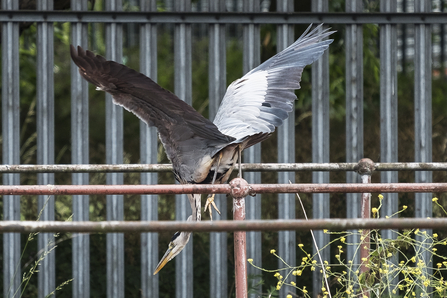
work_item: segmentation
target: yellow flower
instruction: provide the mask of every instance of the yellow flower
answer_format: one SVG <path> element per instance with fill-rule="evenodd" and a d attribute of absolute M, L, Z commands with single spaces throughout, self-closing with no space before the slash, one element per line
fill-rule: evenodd
<path fill-rule="evenodd" d="M 277 251 L 275 249 L 271 249 L 270 252 L 272 254 L 273 254 Z"/>
<path fill-rule="evenodd" d="M 382 200 L 384 198 L 382 194 L 379 194 L 378 196 L 379 200 Z"/>
<path fill-rule="evenodd" d="M 403 210 L 407 209 L 407 206 L 405 205 L 403 205 Z"/>
<path fill-rule="evenodd" d="M 366 256 L 365 258 L 364 256 L 361 260 L 364 262 L 368 261 L 367 260 Z"/>
<path fill-rule="evenodd" d="M 392 257 L 392 253 L 390 252 L 388 252 L 387 257 Z"/>
<path fill-rule="evenodd" d="M 285 297 L 288 298 L 292 298 L 292 295 L 289 294 Z"/>
<path fill-rule="evenodd" d="M 276 277 L 280 276 L 279 272 L 276 272 L 274 275 L 274 277 Z"/>
<path fill-rule="evenodd" d="M 299 245 L 298 243 L 298 245 L 301 249 L 304 245 L 300 243 Z"/>
<path fill-rule="evenodd" d="M 346 293 L 346 294 L 350 295 L 351 293 L 351 291 L 349 289 L 345 291 Z"/>
<path fill-rule="evenodd" d="M 306 290 L 306 286 L 303 286 L 302 292 L 306 294 L 307 293 L 309 292 Z"/>
<path fill-rule="evenodd" d="M 296 286 L 296 283 L 292 281 L 291 280 L 291 285 L 294 286 Z"/>
<path fill-rule="evenodd" d="M 254 262 L 253 261 L 253 259 L 249 258 L 247 261 L 250 263 Z"/>
<path fill-rule="evenodd" d="M 442 264 L 441 263 L 437 263 L 437 267 L 440 268 L 442 267 Z"/>
<path fill-rule="evenodd" d="M 345 243 L 346 239 L 345 237 L 341 237 L 340 240 L 342 243 Z"/>
<path fill-rule="evenodd" d="M 437 202 L 438 200 L 437 196 L 436 198 L 435 196 L 432 200 L 433 202 Z"/>
<path fill-rule="evenodd" d="M 435 232 L 433 235 L 433 238 L 437 238 L 438 236 L 437 232 L 436 234 Z"/>
<path fill-rule="evenodd" d="M 326 229 L 324 229 L 323 232 L 326 233 L 329 231 Z"/>
<path fill-rule="evenodd" d="M 312 264 L 316 264 L 317 262 L 318 261 L 314 260 L 313 259 Z"/>
<path fill-rule="evenodd" d="M 416 261 L 416 259 L 414 255 L 411 259 L 411 260 L 414 264 Z"/>
<path fill-rule="evenodd" d="M 375 214 L 378 212 L 378 209 L 374 207 L 373 209 L 372 207 L 372 213 Z"/>
<path fill-rule="evenodd" d="M 315 266 L 312 266 L 311 269 L 311 271 L 315 271 Z"/>

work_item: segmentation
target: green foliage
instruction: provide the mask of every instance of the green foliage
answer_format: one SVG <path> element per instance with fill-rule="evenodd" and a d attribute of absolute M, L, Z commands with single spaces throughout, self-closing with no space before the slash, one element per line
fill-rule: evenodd
<path fill-rule="evenodd" d="M 331 247 L 336 247 L 333 264 L 326 260 L 320 262 L 318 256 L 324 249 L 329 249 L 329 245 L 319 249 L 319 253 L 313 255 L 309 252 L 313 248 L 301 243 L 297 245 L 303 255 L 300 266 L 290 266 L 273 249 L 269 251 L 283 264 L 283 268 L 267 269 L 255 265 L 252 259 L 248 259 L 248 263 L 265 273 L 272 274 L 276 279 L 276 291 L 285 286 L 296 288 L 303 297 L 315 297 L 319 295 L 324 298 L 330 297 L 369 297 L 387 297 L 444 297 L 447 293 L 447 238 L 442 238 L 436 233 L 428 234 L 427 231 L 415 229 L 400 231 L 392 231 L 396 235 L 390 239 L 385 239 L 381 237 L 379 230 L 361 230 L 354 232 L 335 232 L 324 230 L 326 234 L 333 236 L 330 243 Z M 311 275 L 312 272 L 321 272 L 323 281 L 321 293 L 311 293 L 306 289 L 310 285 L 305 277 Z M 355 247 L 355 255 L 361 255 L 362 250 L 367 250 L 367 256 L 361 258 L 359 265 L 345 258 L 345 251 L 348 246 Z M 378 218 L 384 197 L 379 195 L 379 206 L 372 209 L 373 217 Z M 440 207 L 445 217 L 447 213 L 437 197 L 433 198 L 434 205 Z M 348 236 L 357 235 L 361 243 L 347 243 Z M 428 260 L 424 259 L 422 253 L 429 252 L 434 255 Z M 404 204 L 401 210 L 391 216 L 395 217 L 408 209 Z M 290 276 L 296 276 L 297 281 L 290 281 Z M 327 280 L 327 284 L 323 280 Z"/>

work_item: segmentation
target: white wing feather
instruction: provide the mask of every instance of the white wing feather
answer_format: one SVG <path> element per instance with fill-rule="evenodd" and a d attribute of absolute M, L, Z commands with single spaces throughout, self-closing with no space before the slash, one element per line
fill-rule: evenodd
<path fill-rule="evenodd" d="M 322 30 L 320 25 L 309 33 L 310 25 L 301 37 L 290 46 L 252 70 L 229 86 L 215 118 L 214 123 L 223 134 L 237 138 L 233 143 L 238 143 L 250 136 L 258 134 L 270 134 L 288 117 L 288 113 L 292 110 L 294 101 L 297 97 L 294 93 L 294 89 L 299 89 L 302 72 L 305 66 L 311 64 L 319 58 L 333 40 L 322 40 L 333 33 L 328 29 Z"/>

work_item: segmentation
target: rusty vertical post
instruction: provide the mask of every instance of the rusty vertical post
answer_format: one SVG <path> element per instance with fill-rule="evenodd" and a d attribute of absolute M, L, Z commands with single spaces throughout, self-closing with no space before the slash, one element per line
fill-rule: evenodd
<path fill-rule="evenodd" d="M 236 298 L 245 298 L 248 296 L 247 281 L 247 267 L 246 244 L 246 232 L 242 231 L 234 231 L 234 247 L 235 269 L 235 282 Z M 245 220 L 245 198 L 249 192 L 249 185 L 243 178 L 235 178 L 230 182 L 231 190 L 231 194 L 233 198 L 233 220 Z"/>
<path fill-rule="evenodd" d="M 362 230 L 360 245 L 360 257 L 362 261 L 360 268 L 360 273 L 366 273 L 369 269 L 365 266 L 368 262 L 370 247 L 370 230 Z M 361 177 L 363 183 L 371 183 L 371 176 L 373 171 L 375 167 L 374 163 L 371 159 L 367 158 L 362 158 L 359 162 L 355 169 L 355 170 Z M 361 219 L 369 219 L 371 212 L 371 193 L 362 193 L 361 212 Z M 369 291 L 363 292 L 364 297 L 370 297 Z"/>

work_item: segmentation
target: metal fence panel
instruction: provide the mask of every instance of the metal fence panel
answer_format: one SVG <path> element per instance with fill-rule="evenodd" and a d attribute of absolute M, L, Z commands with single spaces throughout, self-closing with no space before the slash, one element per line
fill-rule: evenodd
<path fill-rule="evenodd" d="M 430 21 L 446 22 L 431 14 L 425 19 L 423 13 L 431 11 L 430 0 L 415 0 L 415 13 L 415 161 L 426 162 L 432 161 L 431 84 L 431 69 L 432 51 Z M 381 162 L 397 162 L 397 26 L 388 22 L 409 22 L 407 16 L 387 15 L 372 15 L 370 19 L 380 23 L 381 137 Z M 368 16 L 362 15 L 353 21 L 352 15 L 340 15 L 335 23 L 349 22 L 346 28 L 346 156 L 347 162 L 357 162 L 363 155 L 363 97 L 362 24 Z M 3 164 L 19 164 L 19 72 L 18 23 L 2 19 L 2 110 Z M 37 25 L 38 72 L 37 97 L 37 163 L 42 164 L 54 164 L 53 26 L 35 11 L 30 17 L 41 18 Z M 316 163 L 329 163 L 329 88 L 328 53 L 313 65 L 312 78 L 313 107 L 312 160 Z M 226 59 L 225 23 L 208 14 L 203 20 L 209 23 L 209 79 L 210 119 L 214 117 L 226 87 L 225 73 Z M 72 63 L 72 164 L 85 164 L 89 163 L 88 140 L 88 84 L 79 75 L 76 67 Z M 190 105 L 192 100 L 191 65 L 191 23 L 174 18 L 170 20 L 165 16 L 157 16 L 167 22 L 174 22 L 175 72 L 175 93 Z M 227 297 L 227 233 L 210 234 L 210 297 Z M 107 297 L 124 297 L 124 235 L 119 233 L 107 234 Z M 89 235 L 73 234 L 73 297 L 90 296 L 89 257 Z M 123 163 L 123 135 L 122 108 L 112 104 L 111 97 L 106 95 L 106 123 L 107 164 L 119 164 Z M 11 297 L 20 287 L 20 234 L 9 233 L 3 235 L 4 297 Z M 158 233 L 143 233 L 141 243 L 142 271 L 142 297 L 158 297 L 158 275 L 153 276 L 152 271 L 158 261 Z M 239 15 L 237 20 L 242 23 L 244 51 L 243 72 L 247 72 L 260 63 L 260 19 L 269 17 Z M 157 24 L 147 22 L 140 25 L 140 71 L 157 80 Z M 106 54 L 108 59 L 120 61 L 122 56 L 122 20 L 136 22 L 124 14 L 99 16 L 97 22 L 105 22 L 107 43 Z M 176 259 L 176 297 L 193 297 L 193 249 L 192 241 Z M 278 162 L 294 163 L 294 113 L 278 131 Z M 140 123 L 140 143 L 141 163 L 157 163 L 157 149 L 156 130 Z M 43 259 L 39 275 L 39 297 L 43 297 L 55 289 L 55 262 L 54 252 Z M 277 51 L 283 49 L 293 41 L 293 18 L 286 19 L 274 14 L 267 22 L 284 22 L 277 26 Z M 247 12 L 259 12 L 268 1 L 226 1 L 210 0 L 209 10 L 215 12 L 226 11 L 226 5 L 239 5 L 237 10 Z M 279 232 L 278 252 L 290 265 L 295 263 L 296 247 L 294 232 Z M 262 266 L 261 251 L 261 232 L 247 232 L 247 254 L 257 266 Z M 141 195 L 141 220 L 157 220 L 158 197 L 154 195 Z M 123 195 L 108 195 L 107 200 L 107 220 L 123 220 Z M 295 218 L 295 195 L 280 194 L 278 204 L 278 217 L 284 219 Z M 20 196 L 3 196 L 4 220 L 20 220 Z M 88 221 L 89 196 L 85 195 L 73 196 L 74 221 Z M 73 44 L 87 47 L 87 23 L 79 17 L 72 25 L 71 39 Z M 328 218 L 329 214 L 329 194 L 314 194 L 313 199 L 314 218 Z M 416 194 L 416 217 L 427 217 L 432 215 L 430 194 Z M 54 196 L 39 196 L 39 210 L 43 208 L 42 220 L 54 220 Z M 176 196 L 176 218 L 184 221 L 191 213 L 186 196 Z M 382 207 L 382 216 L 390 215 L 398 210 L 398 194 L 387 194 Z M 247 219 L 260 219 L 261 205 L 259 198 L 247 198 Z M 347 217 L 359 217 L 357 202 L 360 196 L 347 194 Z M 244 157 L 245 162 L 256 163 L 261 161 L 261 146 L 257 145 L 247 150 Z M 179 12 L 191 11 L 191 5 L 189 1 L 167 2 L 167 8 Z M 48 250 L 54 240 L 52 234 L 39 234 L 39 249 Z M 381 12 L 393 13 L 397 11 L 397 0 L 379 2 Z M 362 11 L 362 0 L 348 0 L 345 7 L 348 13 Z M 277 12 L 293 12 L 293 0 L 277 1 Z M 328 0 L 312 1 L 312 12 L 327 12 Z M 157 184 L 157 173 L 141 173 L 141 184 Z M 155 0 L 141 0 L 141 11 L 157 11 L 157 5 Z M 381 182 L 398 182 L 397 171 L 388 171 L 381 174 Z M 313 183 L 329 183 L 329 172 L 314 172 Z M 108 173 L 107 184 L 123 184 L 123 173 Z M 122 11 L 122 0 L 106 1 L 106 11 Z M 88 184 L 88 173 L 73 173 L 73 184 Z M 3 174 L 3 184 L 20 184 L 19 174 Z M 54 184 L 54 174 L 39 173 L 38 184 Z M 216 196 L 216 202 L 222 213 L 220 219 L 226 219 L 226 200 L 224 196 Z M 416 182 L 432 182 L 432 172 L 416 172 Z M 248 172 L 243 175 L 251 183 L 261 183 L 260 172 Z M 294 181 L 294 172 L 279 172 L 279 183 Z M 18 10 L 18 1 L 3 0 L 2 10 Z M 320 248 L 328 242 L 329 236 L 318 230 L 315 235 Z M 87 10 L 87 0 L 71 2 L 73 10 Z M 42 0 L 37 3 L 40 10 L 52 10 L 52 0 Z M 321 292 L 320 273 L 314 275 L 314 294 Z M 358 182 L 358 175 L 347 172 L 347 182 Z M 230 23 L 237 23 L 234 16 L 225 15 L 225 19 Z M 248 274 L 259 274 L 259 271 L 250 266 Z M 20 13 L 14 12 L 10 17 L 20 21 Z M 383 237 L 393 237 L 389 230 L 383 230 Z M 329 260 L 329 250 L 324 250 L 323 260 Z M 324 21 L 336 16 L 321 14 Z M 352 259 L 354 252 L 348 247 L 348 258 Z M 284 295 L 290 289 L 282 288 L 280 295 Z M 427 251 L 424 257 L 428 261 L 431 256 Z M 358 242 L 357 238 L 348 241 Z"/>
<path fill-rule="evenodd" d="M 363 34 L 362 25 L 353 24 L 346 26 L 346 63 L 345 61 L 346 69 L 346 161 L 352 162 L 356 162 L 363 158 L 363 60 Z M 347 218 L 361 218 L 360 210 L 362 194 L 346 194 L 346 214 Z M 363 12 L 363 0 L 350 0 L 345 3 L 346 12 Z M 360 254 L 356 253 L 357 247 L 349 245 L 346 252 L 348 260 L 352 260 L 354 264 L 360 264 Z M 361 183 L 360 176 L 354 172 L 346 172 L 346 183 Z M 352 234 L 348 236 L 348 243 L 360 243 L 360 237 L 356 231 L 351 230 Z"/>
<path fill-rule="evenodd" d="M 209 70 L 209 119 L 213 121 L 216 114 L 221 100 L 225 94 L 227 85 L 226 78 L 226 41 L 225 37 L 226 31 L 226 26 L 222 24 L 211 24 L 208 29 L 209 31 Z M 215 233 L 210 233 L 210 297 L 223 298 L 228 297 L 227 242 L 227 233 Z M 227 202 L 226 195 L 215 195 L 215 202 L 222 214 L 213 220 L 223 220 L 227 219 Z M 209 5 L 209 11 L 222 12 L 226 11 L 225 1 L 214 0 L 210 0 Z"/>
<path fill-rule="evenodd" d="M 380 121 L 381 125 L 380 130 L 380 158 L 381 162 L 394 162 L 398 160 L 398 133 L 397 92 L 397 25 L 380 25 Z M 381 216 L 390 216 L 398 211 L 398 194 L 387 194 L 385 199 L 383 200 L 383 204 Z M 381 12 L 397 12 L 397 0 L 390 1 L 380 1 L 380 8 Z M 381 173 L 381 183 L 393 183 L 398 182 L 398 172 L 392 171 Z M 389 239 L 395 239 L 397 235 L 390 230 L 381 230 L 382 238 Z M 398 263 L 398 256 L 393 256 L 389 262 L 395 265 Z"/>
<path fill-rule="evenodd" d="M 381 129 L 380 133 L 381 139 L 380 143 L 381 145 L 380 156 L 381 162 L 396 162 L 398 158 L 397 109 L 397 30 L 396 25 L 380 25 L 380 107 Z M 397 194 L 389 194 L 383 204 L 383 216 L 390 216 L 398 210 L 398 198 Z M 398 181 L 398 173 L 394 171 L 381 172 L 381 182 L 386 183 L 394 183 Z M 381 1 L 381 12 L 396 12 L 397 0 L 392 1 Z M 392 231 L 382 231 L 383 237 L 388 238 L 394 237 Z"/>
<path fill-rule="evenodd" d="M 284 122 L 282 126 L 278 128 L 278 139 L 277 143 L 278 153 L 278 163 L 295 163 L 295 110 L 293 109 L 288 118 Z M 280 231 L 278 234 L 278 254 L 291 266 L 296 266 L 296 235 L 295 231 Z M 296 218 L 295 209 L 295 194 L 278 194 L 278 218 L 288 220 Z M 294 42 L 294 27 L 285 24 L 277 26 L 277 52 L 280 52 Z M 277 12 L 290 12 L 294 10 L 294 3 L 290 0 L 277 1 Z M 295 182 L 295 172 L 282 172 L 278 174 L 278 183 L 284 183 Z M 293 287 L 284 286 L 280 288 L 279 296 L 284 297 L 289 293 L 296 294 L 296 289 Z M 281 260 L 278 260 L 278 268 L 282 268 L 283 264 Z M 294 282 L 297 280 L 293 275 L 289 280 Z"/>
<path fill-rule="evenodd" d="M 2 24 L 2 150 L 3 164 L 20 164 L 20 120 L 19 105 L 20 101 L 19 88 L 19 23 L 7 22 Z M 21 246 L 19 233 L 5 233 L 3 236 L 3 297 L 12 297 L 21 292 L 21 280 L 22 276 L 20 262 Z M 4 220 L 20 220 L 20 196 L 16 195 L 3 196 L 3 216 Z M 20 184 L 20 174 L 3 174 L 3 185 L 16 185 Z M 2 0 L 2 10 L 18 10 L 18 1 L 12 0 Z"/>
<path fill-rule="evenodd" d="M 431 84 L 432 80 L 432 46 L 431 25 L 415 25 L 415 75 L 414 79 L 415 85 L 414 105 L 415 115 L 415 161 L 428 162 L 432 162 L 432 88 Z M 419 193 L 415 195 L 415 217 L 427 218 L 432 216 L 432 193 Z M 432 254 L 428 248 L 421 252 L 421 257 L 425 264 L 423 274 L 427 277 L 432 274 Z M 415 12 L 430 12 L 432 1 L 428 0 L 415 0 Z M 424 171 L 415 173 L 415 182 L 432 182 L 432 172 Z M 430 241 L 416 235 L 417 240 L 429 247 Z M 431 235 L 433 230 L 427 228 L 426 232 Z"/>
<path fill-rule="evenodd" d="M 37 126 L 37 164 L 54 164 L 54 88 L 53 67 L 54 63 L 53 38 L 53 23 L 42 22 L 37 24 Z M 38 297 L 43 298 L 55 291 L 56 266 L 55 261 L 55 239 L 52 233 L 39 233 L 38 238 L 38 249 L 43 258 L 39 267 L 38 278 Z M 49 221 L 54 220 L 54 206 L 55 208 L 54 196 L 38 196 L 38 212 L 40 215 L 40 220 Z M 54 174 L 50 173 L 40 173 L 37 177 L 38 184 L 54 184 Z M 53 0 L 39 0 L 37 3 L 37 10 L 53 10 Z"/>
<path fill-rule="evenodd" d="M 251 24 L 243 25 L 243 72 L 244 74 L 260 64 L 260 30 L 259 25 Z M 260 232 L 249 232 L 246 234 L 247 252 L 247 256 L 253 259 L 255 264 L 262 266 L 261 242 L 262 236 Z M 257 199 L 253 197 L 248 197 L 245 199 L 246 207 L 246 220 L 261 219 L 261 205 L 258 200 L 261 195 L 257 194 Z M 244 149 L 243 160 L 246 163 L 257 163 L 261 161 L 261 145 L 257 144 L 245 150 Z M 259 1 L 253 0 L 243 1 L 242 12 L 256 12 L 260 11 L 260 5 Z M 249 183 L 261 183 L 261 173 L 249 172 L 242 175 Z M 261 280 L 258 278 L 248 278 L 249 288 L 253 288 L 257 292 L 262 292 L 262 286 L 254 287 Z M 248 265 L 247 275 L 251 277 L 259 275 L 259 271 Z M 254 298 L 259 295 L 251 292 L 248 297 Z"/>
<path fill-rule="evenodd" d="M 180 98 L 192 106 L 192 71 L 191 40 L 192 36 L 191 31 L 191 25 L 185 23 L 174 25 L 174 60 L 175 78 L 174 76 L 175 94 Z M 176 270 L 176 298 L 182 298 L 193 297 L 193 237 L 190 237 L 190 242 L 179 255 L 175 258 Z M 186 195 L 176 195 L 176 220 L 186 220 L 191 214 L 190 204 Z M 186 12 L 191 10 L 191 0 L 175 1 L 173 5 L 174 11 Z"/>
<path fill-rule="evenodd" d="M 329 68 L 329 54 L 327 50 L 321 58 L 313 63 L 312 68 L 312 163 L 318 163 L 329 162 Z M 329 209 L 329 194 L 313 194 L 313 219 L 330 218 Z M 319 250 L 329 243 L 329 235 L 322 232 L 324 231 L 315 231 L 314 233 Z M 312 1 L 312 12 L 324 12 L 328 11 L 328 0 Z M 312 179 L 313 183 L 329 183 L 329 172 L 313 172 Z M 321 273 L 313 271 L 313 293 L 320 293 L 322 286 Z M 330 255 L 329 250 L 322 250 L 321 255 L 323 260 L 330 261 Z M 313 253 L 316 254 L 316 248 L 313 246 Z"/>
<path fill-rule="evenodd" d="M 89 164 L 89 109 L 88 82 L 79 75 L 78 67 L 71 61 L 71 138 L 72 142 L 71 159 L 72 164 Z M 90 238 L 88 234 L 73 233 L 72 247 L 73 285 L 72 289 L 73 297 L 90 297 Z M 72 197 L 73 215 L 73 221 L 89 221 L 89 195 L 75 195 Z M 71 43 L 76 46 L 79 45 L 86 49 L 88 45 L 88 25 L 80 22 L 71 24 Z M 89 184 L 89 173 L 72 173 L 72 185 L 85 185 Z M 88 1 L 84 0 L 80 1 L 72 0 L 71 5 L 72 10 L 77 11 L 85 11 L 88 7 Z"/>
<path fill-rule="evenodd" d="M 107 297 L 112 298 L 117 298 L 124 297 L 124 234 L 120 233 L 107 234 Z M 113 104 L 111 95 L 106 94 L 106 162 L 110 164 L 123 164 L 123 109 L 119 106 Z M 106 58 L 110 60 L 121 62 L 123 56 L 122 51 L 123 42 L 122 35 L 122 24 L 109 23 L 105 25 L 106 37 Z M 106 195 L 107 207 L 107 220 L 124 220 L 124 203 L 122 195 Z M 108 184 L 123 184 L 123 173 L 107 173 L 106 180 Z M 105 1 L 105 10 L 112 11 L 117 11 L 122 10 L 122 0 Z"/>
<path fill-rule="evenodd" d="M 141 297 L 146 298 L 159 298 L 159 275 L 153 275 L 153 271 L 156 267 L 159 261 L 158 242 L 158 233 L 141 233 Z M 144 23 L 140 27 L 140 72 L 146 75 L 156 82 L 157 80 L 157 24 Z M 140 120 L 140 162 L 143 164 L 156 164 L 158 161 L 158 137 L 156 127 L 148 127 L 146 123 Z M 145 221 L 158 220 L 158 196 L 154 195 L 141 195 L 141 220 Z M 158 184 L 158 173 L 141 173 L 141 184 Z M 156 11 L 156 0 L 141 0 L 140 5 L 141 11 Z"/>

